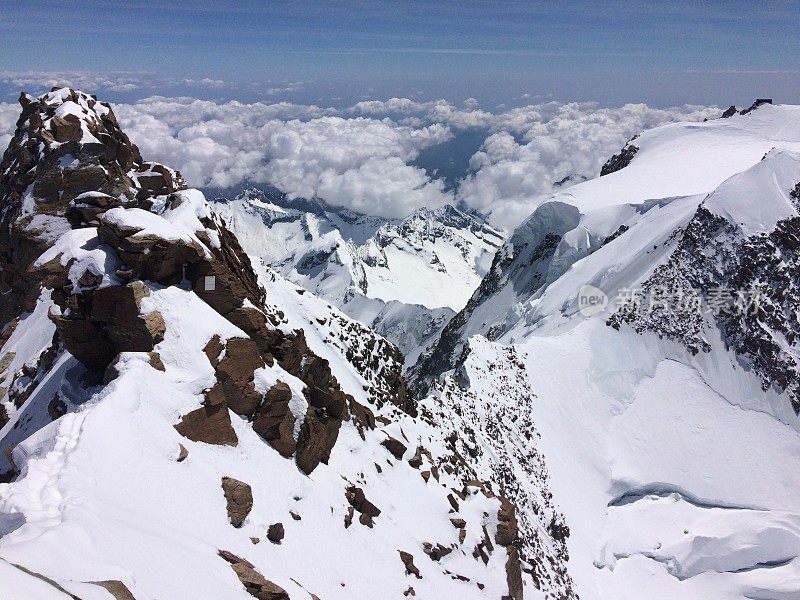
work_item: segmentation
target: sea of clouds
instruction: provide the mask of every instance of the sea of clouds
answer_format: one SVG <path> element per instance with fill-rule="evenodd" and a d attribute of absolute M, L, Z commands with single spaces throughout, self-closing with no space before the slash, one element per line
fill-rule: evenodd
<path fill-rule="evenodd" d="M 444 100 L 420 102 L 406 98 L 364 101 L 343 109 L 285 102 L 210 101 L 187 97 L 152 96 L 133 102 L 113 105 L 121 125 L 147 158 L 179 169 L 192 187 L 226 188 L 249 184 L 272 184 L 293 197 L 319 197 L 332 204 L 383 217 L 401 217 L 420 207 L 434 207 L 457 202 L 488 215 L 496 225 L 510 230 L 536 207 L 536 198 L 553 190 L 554 183 L 570 175 L 597 177 L 603 162 L 639 132 L 669 122 L 702 120 L 720 115 L 717 107 L 683 106 L 661 109 L 637 103 L 611 108 L 592 103 L 548 103 L 488 111 L 471 97 L 458 106 Z M 447 186 L 432 170 L 413 164 L 422 150 L 453 141 L 458 132 L 472 129 L 485 132 L 485 141 L 469 160 L 469 167 L 455 187 Z M 0 103 L 0 146 L 5 147 L 12 136 L 19 109 L 17 103 Z"/>

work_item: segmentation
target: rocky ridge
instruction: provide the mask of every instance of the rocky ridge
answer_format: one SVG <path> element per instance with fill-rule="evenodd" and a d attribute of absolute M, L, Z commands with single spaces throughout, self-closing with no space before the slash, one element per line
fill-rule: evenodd
<path fill-rule="evenodd" d="M 466 597 L 479 597 L 484 589 L 519 600 L 528 584 L 539 587 L 541 579 L 524 576 L 523 544 L 515 500 L 489 478 L 482 480 L 455 459 L 457 452 L 433 419 L 413 419 L 416 409 L 405 389 L 401 356 L 393 345 L 260 264 L 253 266 L 235 237 L 197 191 L 186 189 L 178 172 L 144 161 L 110 116 L 111 108 L 80 92 L 61 88 L 38 99 L 22 96 L 23 116 L 4 162 L 19 170 L 27 139 L 36 139 L 38 152 L 26 172 L 34 174 L 24 194 L 13 176 L 3 180 L 4 256 L 17 258 L 17 245 L 29 248 L 28 260 L 10 266 L 7 283 L 22 290 L 5 323 L 1 361 L 17 383 L 25 378 L 27 396 L 13 406 L 0 436 L 11 462 L 7 474 L 13 481 L 0 487 L 0 551 L 4 558 L 27 552 L 29 531 L 43 530 L 66 541 L 78 523 L 120 523 L 107 515 L 155 509 L 172 514 L 162 548 L 186 547 L 178 531 L 216 547 L 212 555 L 194 545 L 183 569 L 200 561 L 205 568 L 181 574 L 183 586 L 201 585 L 235 594 L 230 577 L 255 598 L 314 597 L 297 580 L 313 578 L 332 598 L 343 583 L 305 571 L 300 553 L 337 563 L 339 572 L 349 572 L 340 553 L 300 543 L 305 517 L 344 544 L 345 531 L 362 526 L 393 538 L 394 569 L 387 571 L 383 587 L 403 582 L 404 595 L 449 588 Z M 99 564 L 114 560 L 142 561 L 148 553 L 135 552 L 140 527 L 111 537 L 93 536 L 104 558 L 76 563 L 74 552 L 55 564 L 23 557 L 14 559 L 47 575 L 60 588 L 77 595 Z M 63 528 L 26 504 L 29 490 L 48 478 L 35 475 L 52 463 L 62 466 L 58 486 L 78 490 L 47 510 L 73 514 L 72 528 Z M 137 567 L 142 577 L 119 582 L 133 598 L 157 597 L 175 586 L 152 562 Z M 298 557 L 278 569 L 250 550 L 260 539 L 256 522 L 268 520 L 267 538 L 276 551 Z M 71 192 L 38 197 L 39 177 L 63 179 L 88 170 L 93 175 Z M 289 523 L 268 515 L 274 505 L 302 500 L 302 494 L 273 491 L 294 480 L 317 499 L 291 511 Z M 109 473 L 88 475 L 105 463 L 107 453 L 138 473 L 112 484 Z M 196 475 L 181 481 L 192 493 L 171 489 L 158 479 L 178 465 Z M 128 506 L 140 489 L 159 488 L 164 498 Z M 392 499 L 400 490 L 417 509 L 411 521 Z M 193 497 L 193 511 L 176 515 L 177 492 Z M 59 133 L 57 115 L 77 113 L 69 134 Z M 261 476 L 246 468 L 241 456 L 272 465 Z M 219 529 L 217 505 L 227 506 L 226 524 L 241 534 Z M 72 505 L 72 498 L 84 497 L 87 482 L 94 486 L 88 496 L 106 501 Z M 132 446 L 121 441 L 138 429 L 148 441 Z M 18 355 L 35 363 L 35 371 L 16 370 Z M 193 512 L 204 514 L 204 535 L 190 519 Z M 24 331 L 37 342 L 25 347 L 16 335 Z M 383 552 L 386 543 L 367 544 L 366 552 Z M 154 513 L 147 522 L 157 529 L 162 515 Z M 176 448 L 170 457 L 160 454 L 165 447 Z M 391 451 L 380 441 L 397 440 Z M 225 462 L 230 449 L 237 460 Z M 73 550 L 73 542 L 55 545 Z M 111 164 L 98 161 L 113 154 Z M 413 587 L 403 580 L 411 572 Z"/>

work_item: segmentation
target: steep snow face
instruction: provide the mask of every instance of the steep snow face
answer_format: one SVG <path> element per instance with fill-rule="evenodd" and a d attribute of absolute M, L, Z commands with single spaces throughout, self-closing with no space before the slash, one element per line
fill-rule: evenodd
<path fill-rule="evenodd" d="M 488 269 L 491 257 L 504 240 L 502 234 L 477 217 L 448 206 L 435 210 L 419 209 L 405 219 L 386 220 L 328 207 L 318 201 L 290 201 L 277 192 L 267 193 L 256 190 L 247 190 L 229 202 L 220 201 L 215 207 L 240 240 L 247 252 L 277 266 L 281 273 L 319 295 L 340 302 L 354 293 L 386 302 L 397 301 L 407 304 L 418 304 L 431 309 L 446 307 L 456 310 L 460 309 Z"/>
<path fill-rule="evenodd" d="M 398 345 L 411 364 L 454 313 L 462 307 L 488 270 L 492 257 L 503 241 L 503 235 L 475 215 L 467 214 L 450 206 L 434 210 L 419 209 L 405 219 L 389 221 L 329 207 L 318 201 L 289 200 L 277 191 L 247 190 L 233 200 L 215 203 L 215 207 L 240 240 L 248 254 L 261 258 L 287 278 L 328 301 Z"/>
<path fill-rule="evenodd" d="M 445 328 L 435 352 L 421 359 L 414 373 L 420 377 L 456 367 L 433 384 L 426 404 L 476 397 L 501 416 L 497 427 L 505 460 L 517 453 L 540 457 L 547 478 L 527 476 L 551 493 L 555 518 L 567 528 L 568 571 L 575 594 L 592 600 L 679 599 L 800 598 L 800 505 L 796 499 L 800 420 L 796 413 L 800 363 L 797 297 L 800 191 L 800 112 L 794 107 L 764 107 L 722 122 L 664 127 L 641 135 L 630 163 L 615 172 L 545 200 L 496 256 L 493 267 L 465 309 Z M 501 415 L 509 396 L 498 384 L 498 377 L 516 378 L 531 396 L 523 405 L 535 435 L 518 435 L 522 416 Z M 499 365 L 495 357 L 505 352 L 517 358 Z M 674 170 L 680 166 L 688 175 L 684 181 Z M 538 497 L 529 489 L 522 502 Z M 724 156 L 704 156 L 714 148 Z"/>
<path fill-rule="evenodd" d="M 645 132 L 634 141 L 638 149 L 626 166 L 607 175 L 574 186 L 565 191 L 542 199 L 539 208 L 515 232 L 495 258 L 491 269 L 465 307 L 443 330 L 438 341 L 423 355 L 412 370 L 415 386 L 421 390 L 426 389 L 432 379 L 454 366 L 466 339 L 477 333 L 496 339 L 509 332 L 522 316 L 528 325 L 537 319 L 554 317 L 562 308 L 552 303 L 536 308 L 540 296 L 578 261 L 613 242 L 615 250 L 624 253 L 629 268 L 651 269 L 674 248 L 673 240 L 666 241 L 677 226 L 688 223 L 694 211 L 707 195 L 731 177 L 755 165 L 774 149 L 800 151 L 800 107 L 764 105 L 747 114 L 703 123 L 670 124 Z M 762 227 L 788 214 L 787 199 L 772 217 L 764 217 L 773 210 L 765 206 L 758 216 L 750 215 Z M 559 220 L 547 240 L 540 233 L 548 231 L 554 218 Z M 615 269 L 602 269 L 598 277 L 614 277 Z M 624 233 L 635 225 L 645 237 Z M 573 301 L 581 285 L 593 282 L 586 280 L 569 292 Z M 647 254 L 636 259 L 629 250 L 633 248 Z M 643 242 L 649 236 L 655 247 L 647 248 Z M 764 181 L 754 179 L 752 184 L 757 190 Z M 764 169 L 785 169 L 775 164 Z M 788 198 L 789 188 L 781 192 Z"/>
<path fill-rule="evenodd" d="M 716 355 L 698 359 L 677 343 L 659 340 L 654 334 L 639 335 L 627 328 L 618 332 L 605 325 L 603 316 L 581 319 L 572 328 L 557 335 L 535 336 L 511 347 L 518 360 L 499 366 L 492 358 L 509 347 L 475 336 L 460 371 L 446 380 L 443 390 L 469 385 L 466 396 L 479 398 L 494 411 L 508 403 L 516 409 L 516 399 L 507 399 L 496 383 L 499 376 L 524 380 L 530 397 L 524 416 L 535 428 L 536 436 L 515 435 L 521 420 L 507 415 L 500 422 L 504 451 L 536 453 L 547 466 L 547 488 L 570 533 L 565 542 L 569 554 L 568 571 L 580 599 L 633 600 L 646 597 L 691 599 L 790 598 L 799 594 L 800 542 L 800 504 L 796 498 L 799 439 L 796 429 L 771 416 L 771 398 L 761 390 L 759 380 L 728 359 L 719 341 Z M 536 479 L 518 477 L 522 487 Z M 750 404 L 742 410 L 743 398 Z"/>

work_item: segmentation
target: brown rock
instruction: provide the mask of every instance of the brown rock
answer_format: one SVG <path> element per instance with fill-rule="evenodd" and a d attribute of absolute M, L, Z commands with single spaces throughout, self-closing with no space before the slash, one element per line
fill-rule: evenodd
<path fill-rule="evenodd" d="M 146 287 L 140 281 L 128 284 L 96 289 L 79 295 L 72 294 L 66 299 L 70 309 L 69 316 L 51 314 L 51 319 L 55 324 L 67 349 L 90 369 L 102 372 L 120 352 L 151 352 L 156 344 L 163 340 L 165 325 L 163 318 L 157 310 L 144 315 L 140 314 L 141 299 L 149 293 Z"/>
<path fill-rule="evenodd" d="M 434 545 L 426 541 L 423 545 L 423 551 L 434 561 L 440 561 L 441 558 L 451 553 L 453 548 L 446 547 L 439 544 Z"/>
<path fill-rule="evenodd" d="M 261 395 L 256 391 L 254 383 L 254 371 L 265 365 L 255 344 L 250 338 L 230 338 L 225 345 L 225 353 L 222 359 L 216 366 L 217 382 L 207 394 L 208 401 L 212 404 L 226 403 L 234 412 L 242 416 L 251 417 L 261 403 Z"/>
<path fill-rule="evenodd" d="M 177 458 L 177 462 L 183 462 L 188 456 L 188 451 L 183 444 L 179 444 L 179 454 Z"/>
<path fill-rule="evenodd" d="M 193 441 L 219 445 L 237 446 L 238 438 L 231 424 L 229 409 L 224 405 L 205 405 L 184 415 L 179 423 L 175 425 L 176 430 L 185 437 Z"/>
<path fill-rule="evenodd" d="M 507 552 L 506 571 L 509 596 L 512 600 L 523 600 L 523 585 L 521 567 L 519 552 L 515 546 L 507 546 Z"/>
<path fill-rule="evenodd" d="M 462 518 L 451 518 L 450 521 L 455 528 L 461 529 L 466 527 L 466 521 Z"/>
<path fill-rule="evenodd" d="M 150 234 L 141 234 L 142 228 L 117 224 L 100 213 L 99 217 L 98 234 L 100 241 L 109 245 L 116 250 L 122 260 L 130 269 L 133 278 L 153 281 L 165 285 L 173 285 L 178 283 L 184 278 L 184 268 L 205 258 L 205 250 L 195 241 L 188 242 L 180 240 L 166 239 Z"/>
<path fill-rule="evenodd" d="M 459 504 L 457 500 L 453 494 L 448 494 L 447 498 L 453 510 L 453 511 L 458 512 L 459 510 Z"/>
<path fill-rule="evenodd" d="M 149 365 L 158 371 L 165 372 L 166 368 L 163 362 L 159 353 L 155 351 L 147 353 L 149 356 L 148 361 Z"/>
<path fill-rule="evenodd" d="M 50 122 L 50 127 L 55 141 L 62 143 L 73 141 L 78 143 L 82 138 L 82 133 L 80 120 L 76 115 L 68 114 L 64 117 L 53 117 Z"/>
<path fill-rule="evenodd" d="M 414 564 L 413 559 L 413 555 L 405 551 L 399 550 L 400 557 L 405 567 L 407 575 L 413 575 L 420 580 L 422 577 L 418 569 Z"/>
<path fill-rule="evenodd" d="M 263 312 L 253 307 L 245 307 L 241 306 L 234 309 L 225 316 L 235 325 L 241 329 L 257 344 L 262 355 L 270 353 L 273 335 L 268 327 L 266 317 Z"/>
<path fill-rule="evenodd" d="M 259 600 L 289 600 L 289 596 L 285 590 L 279 586 L 268 580 L 255 569 L 253 564 L 227 551 L 220 550 L 219 555 L 229 563 L 248 593 Z"/>
<path fill-rule="evenodd" d="M 498 523 L 495 538 L 496 543 L 502 546 L 508 546 L 512 544 L 517 537 L 518 533 L 518 528 L 515 507 L 507 498 L 501 496 L 501 506 L 498 512 Z"/>
<path fill-rule="evenodd" d="M 284 457 L 289 457 L 293 455 L 296 449 L 296 443 L 294 439 L 294 431 L 295 419 L 289 407 L 292 396 L 292 391 L 286 383 L 279 381 L 266 393 L 263 401 L 254 414 L 252 424 L 254 430 L 265 439 Z"/>
<path fill-rule="evenodd" d="M 381 510 L 369 501 L 367 499 L 362 489 L 356 486 L 349 486 L 345 493 L 345 497 L 353 508 L 361 514 L 359 521 L 363 524 L 371 528 L 373 525 L 373 519 L 381 514 Z"/>
<path fill-rule="evenodd" d="M 408 460 L 408 464 L 413 468 L 417 469 L 421 467 L 423 462 L 422 457 L 422 448 L 418 446 L 416 451 L 413 457 Z"/>
<path fill-rule="evenodd" d="M 318 413 L 309 407 L 304 421 L 301 427 L 297 442 L 296 462 L 298 466 L 304 473 L 309 474 L 321 463 L 327 464 L 336 441 L 342 421 L 336 418 L 322 413 Z"/>
<path fill-rule="evenodd" d="M 403 456 L 406 452 L 407 448 L 403 443 L 396 439 L 390 436 L 380 444 L 383 446 L 398 460 L 402 460 Z"/>
<path fill-rule="evenodd" d="M 249 514 L 253 505 L 252 491 L 250 485 L 236 479 L 228 477 L 222 477 L 222 487 L 227 504 L 227 510 L 229 519 L 232 525 L 237 528 L 241 527 L 245 519 Z"/>
<path fill-rule="evenodd" d="M 102 587 L 108 591 L 116 600 L 136 600 L 136 599 L 124 583 L 118 580 L 108 580 L 102 581 L 87 582 Z"/>
<path fill-rule="evenodd" d="M 278 522 L 269 526 L 267 536 L 268 540 L 276 544 L 280 544 L 280 543 L 284 537 L 285 533 L 284 527 L 282 523 Z"/>
<path fill-rule="evenodd" d="M 351 413 L 355 419 L 355 422 L 362 427 L 368 429 L 374 429 L 376 423 L 374 414 L 370 408 L 361 404 L 353 399 L 352 396 L 348 396 L 348 401 Z"/>

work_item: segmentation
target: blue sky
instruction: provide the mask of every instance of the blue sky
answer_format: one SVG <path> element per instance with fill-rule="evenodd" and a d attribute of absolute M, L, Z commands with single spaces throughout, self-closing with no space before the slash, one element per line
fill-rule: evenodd
<path fill-rule="evenodd" d="M 156 2 L 151 0 L 116 2 L 92 0 L 5 0 L 0 11 L 0 71 L 35 71 L 130 72 L 153 83 L 146 93 L 172 93 L 165 81 L 209 79 L 226 83 L 222 86 L 199 85 L 193 92 L 210 97 L 239 97 L 248 101 L 270 89 L 270 95 L 297 101 L 343 104 L 368 97 L 415 96 L 423 99 L 442 97 L 454 100 L 474 96 L 484 104 L 513 102 L 524 95 L 563 100 L 593 100 L 615 104 L 638 100 L 659 106 L 686 102 L 746 105 L 755 96 L 772 96 L 783 102 L 800 102 L 800 1 L 651 3 L 627 1 L 595 2 L 488 2 L 384 1 L 306 2 L 291 0 L 221 2 L 217 1 Z M 120 99 L 146 91 L 117 92 Z"/>

